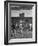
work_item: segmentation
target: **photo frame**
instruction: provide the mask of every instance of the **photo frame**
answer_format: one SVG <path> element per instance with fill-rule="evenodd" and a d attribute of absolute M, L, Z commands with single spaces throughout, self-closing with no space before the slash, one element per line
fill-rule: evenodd
<path fill-rule="evenodd" d="M 25 1 L 5 1 L 4 4 L 4 44 L 8 45 L 9 44 L 27 44 L 30 43 L 28 44 L 33 43 L 37 43 L 37 2 L 33 2 Z"/>

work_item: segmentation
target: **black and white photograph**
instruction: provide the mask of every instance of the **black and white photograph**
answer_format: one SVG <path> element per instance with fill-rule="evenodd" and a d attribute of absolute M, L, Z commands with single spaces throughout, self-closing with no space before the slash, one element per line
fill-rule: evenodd
<path fill-rule="evenodd" d="M 37 20 L 37 11 L 36 13 L 37 9 L 37 2 L 26 2 L 18 1 L 14 2 L 16 1 L 10 1 L 12 2 L 8 1 L 4 3 L 5 7 L 4 5 L 5 13 L 5 30 L 4 39 L 5 37 L 4 42 L 6 44 L 12 44 L 10 43 L 14 44 L 25 43 L 37 43 L 37 24 L 36 26 Z"/>

